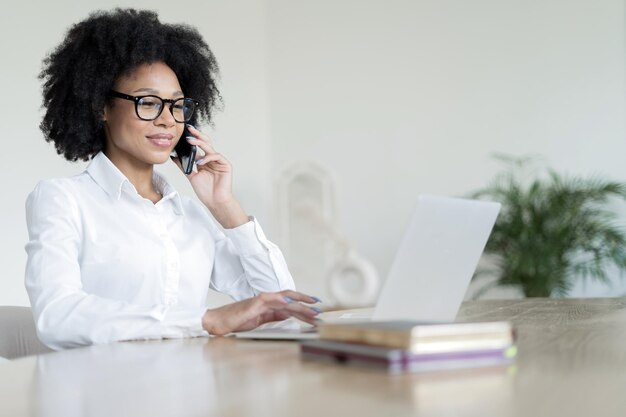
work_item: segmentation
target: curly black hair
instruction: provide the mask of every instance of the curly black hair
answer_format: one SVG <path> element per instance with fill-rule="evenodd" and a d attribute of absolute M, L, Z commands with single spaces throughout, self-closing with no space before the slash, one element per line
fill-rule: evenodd
<path fill-rule="evenodd" d="M 197 30 L 187 25 L 162 24 L 155 12 L 116 8 L 111 12 L 101 11 L 90 14 L 88 18 L 72 26 L 63 41 L 43 62 L 43 68 L 39 76 L 43 83 L 43 106 L 46 111 L 40 126 L 47 142 L 54 142 L 57 152 L 70 161 L 89 160 L 104 148 L 103 111 L 114 83 L 117 78 L 142 64 L 158 62 L 164 62 L 174 71 L 186 96 L 199 100 L 200 104 L 189 123 L 196 124 L 200 119 L 210 123 L 212 111 L 222 102 L 216 82 L 219 72 L 215 57 Z"/>

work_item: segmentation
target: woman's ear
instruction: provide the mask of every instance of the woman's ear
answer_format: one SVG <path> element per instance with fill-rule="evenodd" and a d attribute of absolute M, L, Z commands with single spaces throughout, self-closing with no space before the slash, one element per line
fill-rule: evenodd
<path fill-rule="evenodd" d="M 103 122 L 107 122 L 108 116 L 109 108 L 108 110 L 109 105 L 106 101 L 103 107 L 99 107 L 96 103 L 92 103 L 92 110 L 94 114 L 99 114 L 97 117 Z"/>

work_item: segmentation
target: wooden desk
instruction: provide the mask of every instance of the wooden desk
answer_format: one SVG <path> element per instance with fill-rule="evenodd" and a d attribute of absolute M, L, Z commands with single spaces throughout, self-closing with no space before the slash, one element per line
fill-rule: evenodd
<path fill-rule="evenodd" d="M 530 299 L 520 300 L 471 302 L 464 304 L 459 317 L 460 321 L 512 320 L 519 332 L 519 358 L 510 368 L 392 376 L 375 371 L 300 360 L 297 343 L 291 342 L 262 342 L 218 338 L 111 344 L 42 355 L 0 365 L 0 416 L 177 416 L 355 416 L 395 417 L 400 416 L 626 416 L 626 299 Z"/>

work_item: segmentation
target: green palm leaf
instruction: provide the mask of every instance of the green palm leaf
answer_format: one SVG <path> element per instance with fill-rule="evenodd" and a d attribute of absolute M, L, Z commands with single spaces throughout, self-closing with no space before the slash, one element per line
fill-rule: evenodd
<path fill-rule="evenodd" d="M 498 174 L 489 186 L 473 193 L 470 197 L 490 199 L 502 203 L 502 210 L 484 251 L 496 257 L 497 284 L 519 286 L 527 296 L 566 296 L 576 280 L 580 278 L 609 282 L 608 269 L 617 267 L 623 276 L 626 269 L 626 232 L 609 206 L 615 199 L 626 200 L 626 184 L 594 178 L 565 177 L 550 169 L 529 169 L 536 159 L 531 157 L 516 158 L 499 154 L 497 158 L 506 164 L 507 168 Z"/>

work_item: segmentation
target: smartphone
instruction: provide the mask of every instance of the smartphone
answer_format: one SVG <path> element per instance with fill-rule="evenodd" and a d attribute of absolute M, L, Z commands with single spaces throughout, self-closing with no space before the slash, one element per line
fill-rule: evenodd
<path fill-rule="evenodd" d="M 185 126 L 182 136 L 175 147 L 176 154 L 182 166 L 183 170 L 186 175 L 190 174 L 192 172 L 197 150 L 195 145 L 191 145 L 186 138 L 188 136 L 192 136 L 189 132 Z"/>

